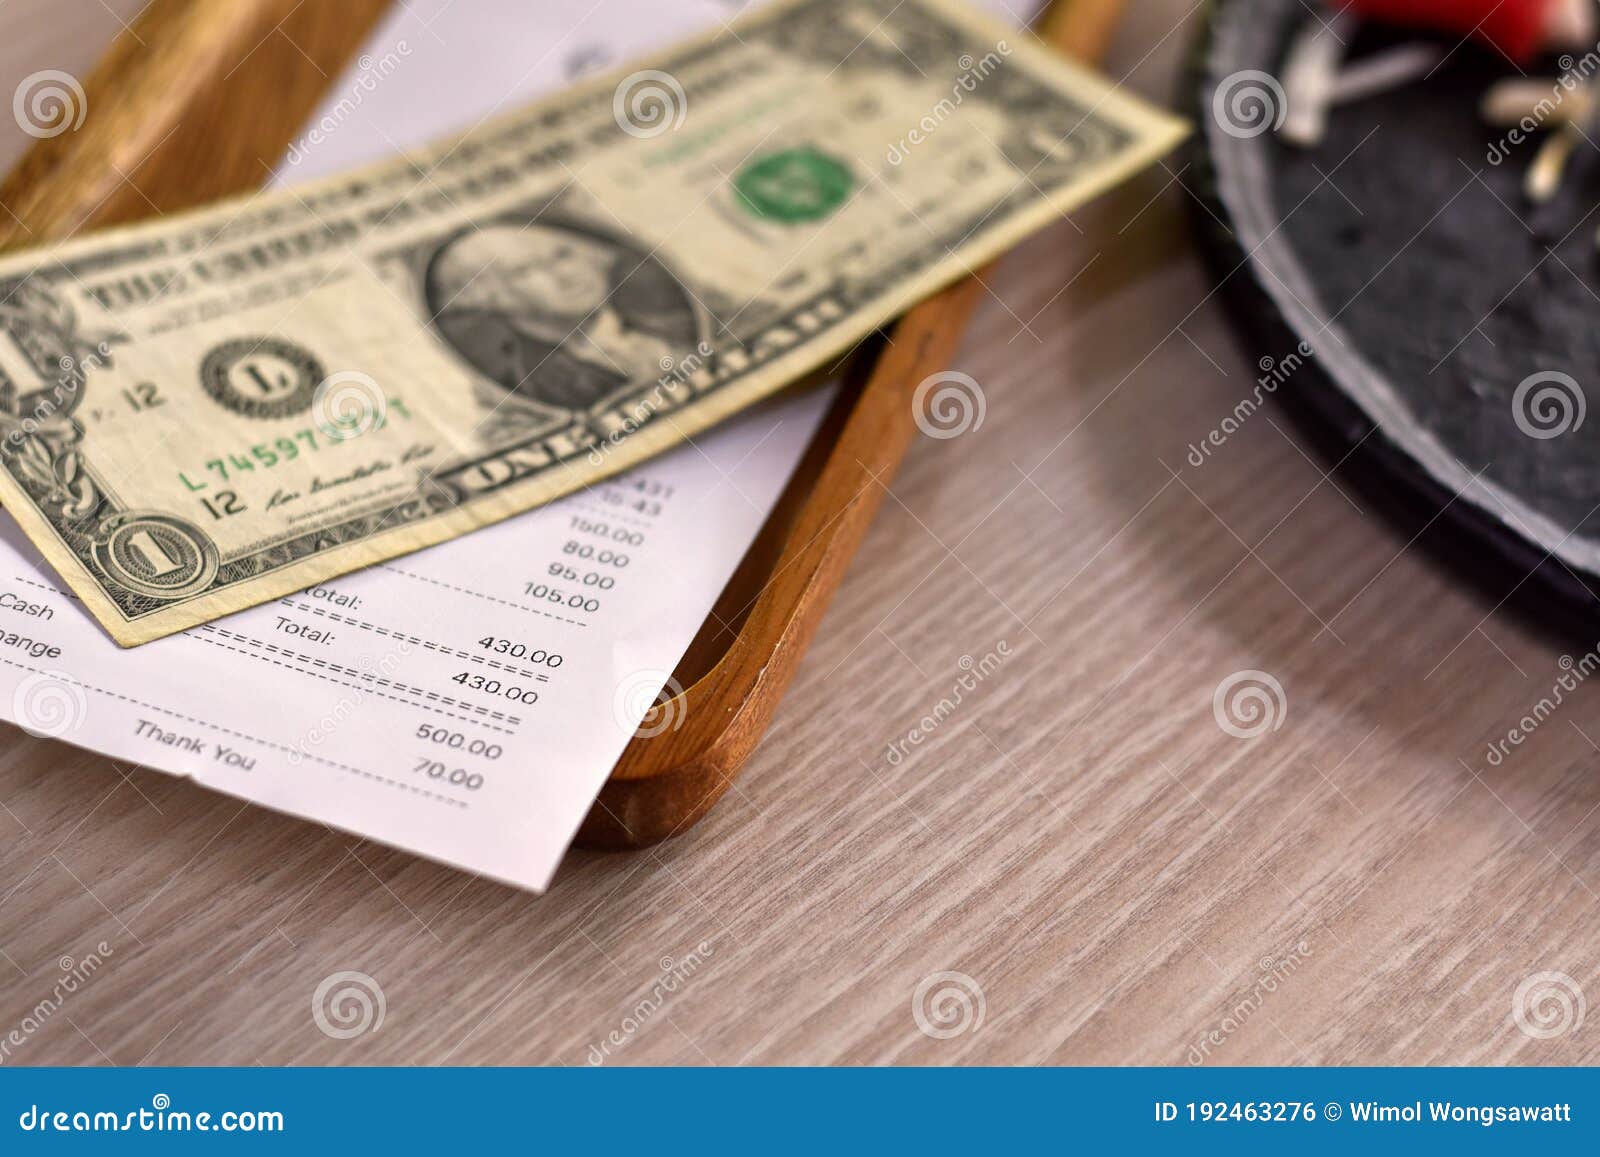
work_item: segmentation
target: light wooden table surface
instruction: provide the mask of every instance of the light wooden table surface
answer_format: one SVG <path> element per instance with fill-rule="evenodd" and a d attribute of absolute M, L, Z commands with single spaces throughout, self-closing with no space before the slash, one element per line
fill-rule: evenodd
<path fill-rule="evenodd" d="M 980 430 L 915 448 L 760 752 L 727 800 L 689 835 L 641 855 L 571 854 L 547 897 L 537 898 L 5 727 L 0 747 L 0 1034 L 26 1029 L 3 1063 L 1077 1063 L 1575 1063 L 1600 1059 L 1600 1010 L 1580 1024 L 1576 1000 L 1600 987 L 1600 687 L 1584 685 L 1496 768 L 1484 756 L 1562 677 L 1561 648 L 1456 583 L 1312 458 L 1275 407 L 1258 413 L 1199 469 L 1185 455 L 1251 388 L 1256 353 L 1237 340 L 1190 242 L 1180 160 L 1049 232 L 1003 265 L 958 360 L 988 397 Z M 0 97 L 35 68 L 85 69 L 136 2 L 0 0 Z M 1165 100 L 1198 20 L 1188 0 L 1140 0 L 1122 31 L 1109 71 Z M 319 1031 L 310 1009 L 319 982 L 342 969 L 369 973 L 385 994 L 382 1027 L 342 1041 Z M 1279 729 L 1245 740 L 1218 727 L 1212 697 L 1221 682 L 1250 669 L 1269 673 L 1285 692 Z M 104 941 L 104 963 L 56 1013 L 29 1027 L 67 957 L 82 961 Z M 991 652 L 1003 661 L 901 759 L 889 754 Z M 0 162 L 14 159 L 20 135 L 0 135 Z M 1520 985 L 1532 1033 L 1513 1018 Z"/>

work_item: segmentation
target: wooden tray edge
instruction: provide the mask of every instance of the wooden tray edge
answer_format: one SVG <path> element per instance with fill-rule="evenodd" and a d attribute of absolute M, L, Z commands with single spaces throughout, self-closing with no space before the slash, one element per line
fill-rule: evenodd
<path fill-rule="evenodd" d="M 912 393 L 923 379 L 948 367 L 988 269 L 954 284 L 912 309 L 893 328 L 887 349 L 851 406 L 849 417 L 785 547 L 773 580 L 763 588 L 752 614 L 720 662 L 707 675 L 652 711 L 642 728 L 655 734 L 634 738 L 579 831 L 578 846 L 609 850 L 637 849 L 681 833 L 705 815 L 727 790 L 769 725 L 778 705 L 916 430 Z M 1034 32 L 1044 44 L 1081 61 L 1097 62 L 1109 49 L 1125 0 L 1062 0 L 1046 9 Z M 669 730 L 658 731 L 663 719 L 670 720 Z"/>
<path fill-rule="evenodd" d="M 58 240 L 85 230 L 181 209 L 260 186 L 319 103 L 332 80 L 388 9 L 390 0 L 345 0 L 325 7 L 296 0 L 152 0 L 130 31 L 120 36 L 83 86 L 92 114 L 82 130 L 37 141 L 0 184 L 0 249 Z M 748 605 L 748 615 L 718 659 L 679 695 L 656 707 L 644 730 L 668 716 L 672 725 L 631 742 L 578 833 L 579 846 L 632 850 L 681 833 L 708 812 L 729 787 L 765 731 L 915 432 L 912 392 L 922 379 L 947 367 L 981 288 L 982 271 L 916 306 L 899 323 L 862 386 L 845 389 L 808 452 L 823 456 L 817 479 L 792 481 L 779 507 L 792 522 L 775 567 Z M 1038 26 L 1042 40 L 1080 59 L 1097 60 L 1110 40 L 1123 0 L 1074 0 L 1053 6 Z M 270 87 L 271 103 L 251 97 Z"/>

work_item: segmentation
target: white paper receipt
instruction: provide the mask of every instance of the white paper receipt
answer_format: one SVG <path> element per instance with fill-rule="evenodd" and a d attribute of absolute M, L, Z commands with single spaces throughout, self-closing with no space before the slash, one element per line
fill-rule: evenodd
<path fill-rule="evenodd" d="M 822 392 L 759 409 L 605 484 L 456 540 L 136 649 L 119 650 L 80 607 L 8 517 L 0 527 L 0 714 L 28 730 L 166 772 L 526 888 L 543 890 L 595 796 L 781 492 L 827 403 Z M 398 6 L 289 152 L 277 180 L 289 183 L 414 145 L 517 104 L 581 71 L 612 64 L 724 18 L 722 6 L 706 2 L 674 8 L 639 0 L 605 5 L 606 28 L 594 25 L 599 6 L 571 3 L 406 4 Z"/>

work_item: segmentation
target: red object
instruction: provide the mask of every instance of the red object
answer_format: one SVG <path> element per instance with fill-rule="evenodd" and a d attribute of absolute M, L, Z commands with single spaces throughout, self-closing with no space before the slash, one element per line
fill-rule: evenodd
<path fill-rule="evenodd" d="M 1342 0 L 1332 0 L 1336 6 L 1342 6 L 1367 19 L 1408 27 L 1453 32 L 1465 37 L 1470 34 L 1497 47 L 1519 64 L 1534 56 L 1544 39 L 1552 16 L 1553 0 Z"/>

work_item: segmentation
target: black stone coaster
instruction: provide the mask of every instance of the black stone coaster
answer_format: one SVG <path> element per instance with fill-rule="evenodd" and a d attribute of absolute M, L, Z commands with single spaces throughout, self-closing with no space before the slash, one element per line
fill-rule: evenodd
<path fill-rule="evenodd" d="M 1291 37 L 1314 18 L 1302 0 L 1219 0 L 1211 9 L 1189 83 L 1201 207 L 1196 216 L 1217 271 L 1250 337 L 1252 353 L 1283 378 L 1275 392 L 1322 446 L 1405 523 L 1467 577 L 1591 644 L 1600 630 L 1600 252 L 1600 154 L 1580 145 L 1552 202 L 1535 208 L 1523 194 L 1523 179 L 1546 133 L 1514 141 L 1482 119 L 1480 101 L 1494 80 L 1519 74 L 1492 50 L 1441 40 L 1450 55 L 1429 79 L 1330 110 L 1326 139 L 1311 149 L 1290 146 L 1247 110 L 1275 120 L 1276 84 Z M 1350 45 L 1350 60 L 1417 36 L 1366 27 Z M 1529 69 L 1529 76 L 1555 78 L 1582 63 L 1553 57 Z"/>

